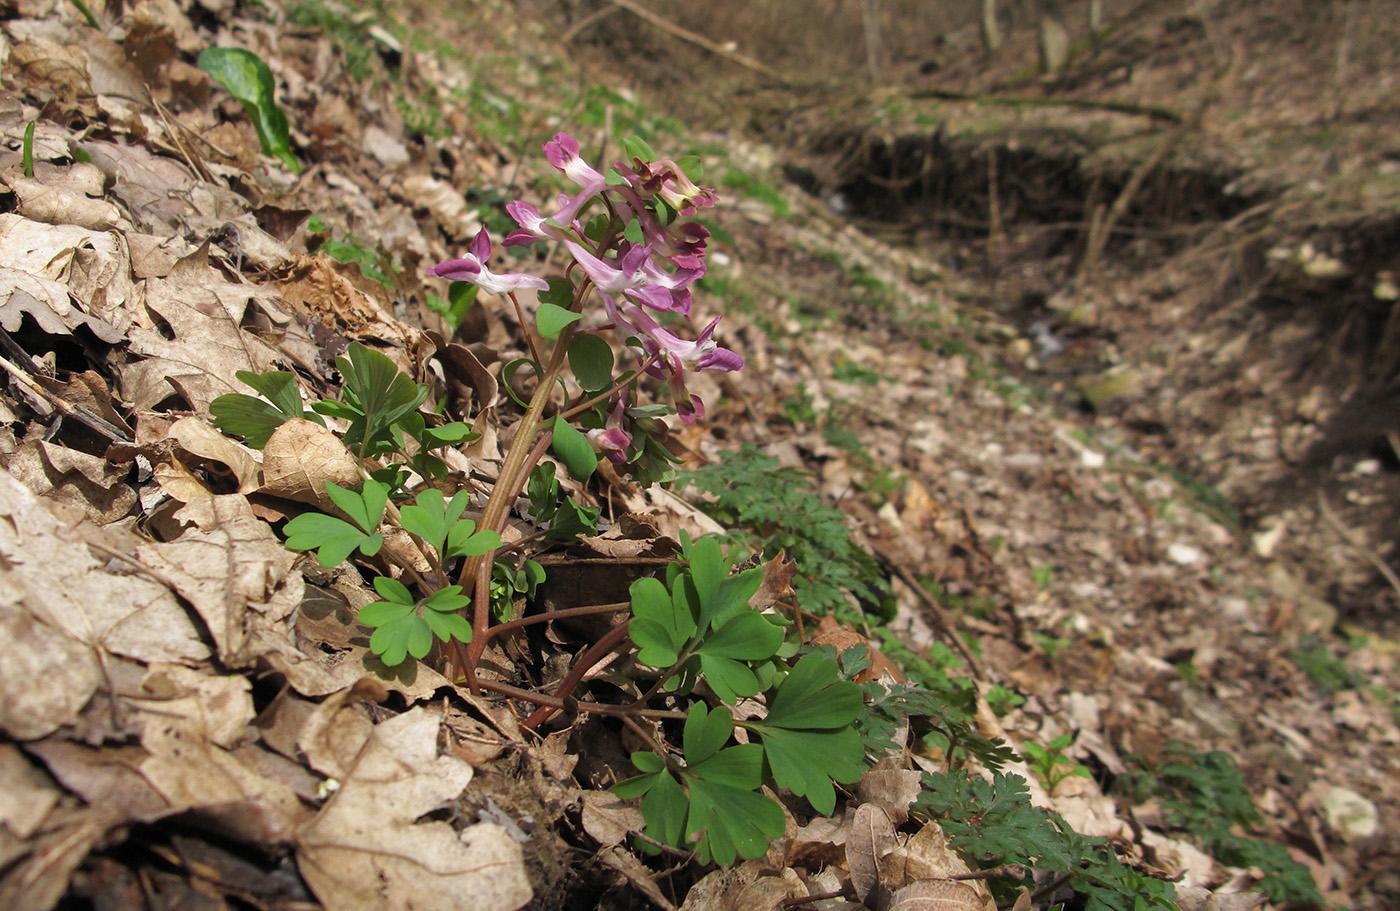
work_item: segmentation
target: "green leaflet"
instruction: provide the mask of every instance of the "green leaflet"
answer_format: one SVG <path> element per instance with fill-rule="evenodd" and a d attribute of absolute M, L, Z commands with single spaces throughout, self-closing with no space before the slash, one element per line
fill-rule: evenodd
<path fill-rule="evenodd" d="M 641 807 L 648 836 L 666 844 L 694 849 L 703 863 L 733 864 L 736 855 L 749 859 L 764 855 L 770 839 L 783 834 L 786 816 L 776 802 L 756 792 L 763 779 L 761 748 L 751 744 L 723 748 L 732 735 L 733 721 L 729 711 L 723 707 L 710 711 L 698 703 L 687 718 L 682 736 L 686 764 L 678 780 L 659 757 L 649 753 L 633 753 L 633 763 L 645 773 L 614 786 L 614 792 L 625 798 L 645 795 Z"/>
<path fill-rule="evenodd" d="M 215 426 L 226 433 L 243 437 L 250 447 L 261 450 L 275 430 L 289 419 L 303 418 L 325 425 L 320 416 L 304 409 L 295 376 L 288 372 L 279 371 L 257 374 L 247 371 L 237 371 L 236 377 L 262 395 L 263 400 L 239 393 L 225 394 L 214 399 L 209 406 Z"/>
<path fill-rule="evenodd" d="M 857 781 L 864 770 L 865 746 L 851 725 L 863 707 L 861 690 L 856 684 L 841 680 L 836 662 L 823 654 L 814 652 L 801 658 L 779 685 L 770 700 L 768 713 L 763 721 L 746 723 L 745 727 L 762 735 L 762 746 L 776 783 L 799 795 L 806 796 L 818 812 L 827 815 L 835 809 L 835 795 L 832 780 L 844 783 Z"/>
<path fill-rule="evenodd" d="M 388 498 L 388 486 L 370 478 L 365 481 L 361 492 L 350 491 L 331 482 L 326 483 L 327 491 L 333 502 L 354 521 L 354 525 L 336 517 L 319 513 L 307 513 L 290 520 L 284 529 L 287 536 L 286 547 L 296 551 L 318 550 L 318 560 L 323 567 L 333 567 L 346 559 L 356 549 L 367 556 L 375 555 L 383 544 L 382 536 L 375 531 L 381 521 Z"/>
<path fill-rule="evenodd" d="M 420 609 L 405 586 L 396 580 L 386 577 L 375 577 L 374 587 L 384 600 L 373 602 L 361 608 L 357 617 L 360 622 L 376 628 L 370 639 L 370 648 L 390 667 L 400 665 L 409 654 L 418 659 L 425 657 L 430 649 L 434 635 L 443 642 L 453 638 L 470 643 L 472 635 L 471 625 L 458 612 L 470 602 L 459 585 L 448 586 L 436 591 L 423 601 Z"/>
<path fill-rule="evenodd" d="M 291 150 L 288 119 L 276 102 L 273 76 L 267 64 L 254 53 L 240 48 L 212 47 L 201 51 L 196 65 L 228 90 L 231 95 L 242 103 L 245 111 L 253 121 L 264 153 L 277 157 L 294 173 L 301 174 L 301 167 Z"/>

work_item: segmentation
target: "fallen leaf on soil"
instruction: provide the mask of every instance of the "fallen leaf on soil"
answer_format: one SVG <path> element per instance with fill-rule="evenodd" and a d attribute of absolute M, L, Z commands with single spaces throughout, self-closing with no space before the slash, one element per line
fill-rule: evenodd
<path fill-rule="evenodd" d="M 297 835 L 298 867 L 322 904 L 345 911 L 409 911 L 456 911 L 467 896 L 472 906 L 509 911 L 530 902 L 532 892 L 525 875 L 520 846 L 498 825 L 480 822 L 458 833 L 442 821 L 415 823 L 421 816 L 458 797 L 471 781 L 472 768 L 454 756 L 438 754 L 439 715 L 420 707 L 377 725 L 340 789 Z"/>
<path fill-rule="evenodd" d="M 888 911 L 987 911 L 988 906 L 971 886 L 962 882 L 942 881 L 920 881 L 907 886 L 894 893 Z"/>
<path fill-rule="evenodd" d="M 335 509 L 325 487 L 328 481 L 347 488 L 357 488 L 360 479 L 357 463 L 336 435 L 326 427 L 304 419 L 294 419 L 285 422 L 274 431 L 263 450 L 263 493 L 312 505 L 329 512 Z"/>

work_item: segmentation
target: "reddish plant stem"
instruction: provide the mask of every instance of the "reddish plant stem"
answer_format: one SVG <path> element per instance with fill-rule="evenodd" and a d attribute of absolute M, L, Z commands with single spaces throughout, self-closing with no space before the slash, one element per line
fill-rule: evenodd
<path fill-rule="evenodd" d="M 529 625 L 584 616 L 619 612 L 631 608 L 630 601 L 555 610 L 520 618 L 499 624 L 488 629 L 486 635 L 488 639 Z"/>
<path fill-rule="evenodd" d="M 534 704 L 549 707 L 551 711 L 563 711 L 570 708 L 569 701 L 562 697 L 548 695 L 516 687 L 497 681 L 482 679 L 477 681 L 480 689 L 500 694 Z M 577 711 L 619 717 L 642 717 L 677 720 L 684 719 L 685 713 L 674 710 L 652 710 L 592 702 L 572 701 L 572 709 Z"/>
<path fill-rule="evenodd" d="M 628 635 L 627 624 L 621 623 L 614 627 L 580 657 L 556 691 L 555 697 L 566 701 L 572 692 L 582 680 L 585 673 L 606 655 L 614 650 Z M 534 729 L 551 717 L 560 708 L 543 706 L 528 717 L 524 723 L 525 728 Z"/>

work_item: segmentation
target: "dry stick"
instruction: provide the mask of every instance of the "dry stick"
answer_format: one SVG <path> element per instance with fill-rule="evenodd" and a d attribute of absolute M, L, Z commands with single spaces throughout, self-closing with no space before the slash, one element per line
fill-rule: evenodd
<path fill-rule="evenodd" d="M 1323 492 L 1319 489 L 1318 496 L 1319 509 L 1326 523 L 1343 538 L 1345 542 L 1357 551 L 1378 570 L 1396 592 L 1400 594 L 1400 577 L 1384 561 L 1380 556 L 1366 546 L 1359 536 L 1352 530 L 1346 527 L 1330 506 Z"/>
<path fill-rule="evenodd" d="M 58 397 L 33 380 L 24 370 L 0 356 L 0 367 L 10 374 L 18 383 L 53 406 L 63 415 L 79 422 L 101 435 L 115 441 L 130 443 L 132 438 L 122 429 L 93 414 L 84 407 L 71 404 Z"/>
<path fill-rule="evenodd" d="M 965 660 L 976 676 L 982 677 L 983 673 L 979 665 L 960 637 L 953 629 L 940 605 L 923 587 L 908 569 L 882 554 L 876 554 L 876 558 L 886 569 L 896 574 L 934 616 L 936 624 L 946 638 Z"/>
<path fill-rule="evenodd" d="M 927 89 L 905 93 L 905 97 L 911 100 L 926 99 L 964 101 L 1012 106 L 1058 106 L 1107 111 L 1142 116 L 1180 124 L 1185 118 L 1181 112 L 1166 107 L 1108 100 L 1098 100 L 1059 96 L 1027 96 L 968 93 L 937 89 Z"/>
<path fill-rule="evenodd" d="M 640 717 L 673 720 L 683 720 L 687 713 L 677 710 L 649 709 L 638 709 L 628 706 L 571 700 L 519 688 L 497 681 L 480 678 L 476 681 L 478 688 L 549 708 L 551 712 L 571 710 L 616 717 Z"/>
<path fill-rule="evenodd" d="M 620 623 L 614 627 L 580 657 L 556 691 L 556 697 L 566 704 L 572 698 L 571 693 L 582 680 L 584 675 L 600 660 L 619 646 L 628 635 L 628 624 Z M 527 718 L 524 724 L 526 728 L 534 729 L 549 719 L 558 709 L 551 707 L 542 707 Z"/>
<path fill-rule="evenodd" d="M 700 35 L 685 29 L 661 17 L 631 0 L 608 0 L 614 5 L 633 13 L 653 25 L 681 39 L 784 84 L 790 84 L 791 80 L 776 71 L 753 59 L 726 48 Z"/>
<path fill-rule="evenodd" d="M 1094 220 L 1086 246 L 1085 253 L 1072 285 L 1075 290 L 1083 289 L 1096 269 L 1104 247 L 1117 222 L 1122 218 L 1146 179 L 1169 153 L 1173 151 L 1189 133 L 1198 129 L 1206 111 L 1219 93 L 1223 83 L 1233 68 L 1233 60 L 1221 68 L 1188 118 L 1178 121 L 1177 125 L 1158 145 L 1151 155 L 1137 167 L 1103 218 Z"/>

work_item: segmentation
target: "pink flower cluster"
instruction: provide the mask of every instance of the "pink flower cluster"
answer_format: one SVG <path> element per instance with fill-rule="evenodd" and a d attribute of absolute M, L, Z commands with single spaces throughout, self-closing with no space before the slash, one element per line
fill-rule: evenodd
<path fill-rule="evenodd" d="M 556 211 L 546 217 L 525 201 L 515 201 L 505 207 L 519 227 L 503 240 L 506 246 L 530 245 L 542 239 L 561 243 L 603 300 L 614 330 L 626 340 L 636 339 L 648 358 L 647 373 L 669 382 L 681 420 L 693 424 L 704 412 L 702 401 L 686 389 L 686 370 L 733 371 L 743 368 L 743 357 L 715 342 L 716 318 L 693 340 L 684 339 L 659 323 L 649 311 L 690 316 L 692 301 L 690 286 L 705 274 L 704 254 L 709 233 L 702 225 L 673 217 L 693 215 L 698 208 L 714 205 L 714 191 L 695 184 L 674 160 L 614 162 L 611 179 L 581 159 L 578 141 L 562 131 L 542 147 L 550 163 L 581 188 L 573 195 L 560 194 Z M 525 273 L 491 273 L 486 266 L 492 246 L 483 227 L 465 257 L 429 269 L 434 276 L 471 282 L 491 292 L 506 293 L 523 288 L 546 289 L 545 280 Z M 586 236 L 581 216 L 590 203 L 601 197 L 620 226 L 638 225 L 641 242 L 612 238 L 605 250 Z M 589 434 L 610 455 L 630 442 L 630 436 L 623 430 L 620 405 L 603 433 Z"/>

